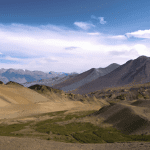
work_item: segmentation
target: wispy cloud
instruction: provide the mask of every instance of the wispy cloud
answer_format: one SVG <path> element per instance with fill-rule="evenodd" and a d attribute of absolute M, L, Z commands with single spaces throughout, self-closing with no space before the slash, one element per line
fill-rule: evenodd
<path fill-rule="evenodd" d="M 93 15 L 91 15 L 91 18 L 94 19 L 99 20 L 100 24 L 106 24 L 106 21 L 104 21 L 104 17 L 97 17 Z"/>
<path fill-rule="evenodd" d="M 94 19 L 98 19 L 96 16 L 92 15 L 91 14 L 91 18 Z"/>
<path fill-rule="evenodd" d="M 149 50 L 150 44 L 142 41 L 130 43 L 125 35 L 110 35 L 99 32 L 98 30 L 91 32 L 79 30 L 75 30 L 62 26 L 47 25 L 39 26 L 31 26 L 20 24 L 16 24 L 6 25 L 0 24 L 0 54 L 0 64 L 3 63 L 2 67 L 7 69 L 10 68 L 34 70 L 39 70 L 47 72 L 49 71 L 68 72 L 75 72 L 85 71 L 91 68 L 106 67 L 112 62 L 122 64 L 129 60 L 129 57 L 133 59 L 137 57 L 137 55 L 145 55 L 150 56 L 150 52 Z M 137 31 L 139 35 L 146 32 L 142 32 Z M 133 32 L 126 34 L 130 35 L 134 33 Z M 116 41 L 120 41 L 118 43 L 114 44 Z"/>
<path fill-rule="evenodd" d="M 65 50 L 73 50 L 79 48 L 77 47 L 66 47 Z"/>
<path fill-rule="evenodd" d="M 90 29 L 91 28 L 96 26 L 91 23 L 81 22 L 74 22 L 74 25 L 78 26 L 78 27 L 83 29 L 86 30 Z"/>
<path fill-rule="evenodd" d="M 137 50 L 133 49 L 132 49 L 128 51 L 127 50 L 119 51 L 110 51 L 109 54 L 112 55 L 122 56 L 127 55 L 132 55 L 130 54 L 134 55 L 133 54 L 137 57 L 139 56 L 139 54 Z"/>

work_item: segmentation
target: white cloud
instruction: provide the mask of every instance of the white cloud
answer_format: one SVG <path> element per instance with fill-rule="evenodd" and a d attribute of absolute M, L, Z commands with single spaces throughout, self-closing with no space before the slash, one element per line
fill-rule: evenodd
<path fill-rule="evenodd" d="M 148 47 L 147 49 L 147 46 L 143 44 L 135 44 L 133 47 L 133 49 L 136 49 L 139 53 L 139 55 L 143 55 L 143 54 L 147 56 L 148 54 L 149 56 L 150 51 Z"/>
<path fill-rule="evenodd" d="M 104 22 L 104 17 L 98 17 L 98 19 L 99 19 L 101 24 L 105 24 L 106 22 L 105 20 Z"/>
<path fill-rule="evenodd" d="M 133 36 L 133 37 L 142 38 L 148 38 L 149 40 L 150 36 L 150 29 L 148 30 L 140 30 L 133 32 L 124 34 L 129 38 Z"/>
<path fill-rule="evenodd" d="M 97 17 L 93 15 L 90 16 L 92 17 L 90 18 L 95 19 L 100 21 L 100 24 L 105 24 L 106 22 L 105 20 L 104 22 L 104 17 Z"/>
<path fill-rule="evenodd" d="M 99 35 L 101 34 L 97 32 L 95 33 L 86 33 L 89 35 Z"/>
<path fill-rule="evenodd" d="M 145 43 L 139 42 L 128 42 L 127 38 L 123 35 L 110 35 L 102 33 L 98 31 L 92 32 L 74 30 L 66 27 L 60 26 L 48 25 L 44 26 L 36 26 L 38 27 L 17 24 L 5 25 L 0 24 L 0 41 L 1 53 L 0 58 L 3 62 L 3 64 L 0 60 L 0 66 L 7 69 L 9 68 L 20 69 L 36 70 L 48 72 L 50 71 L 65 72 L 76 72 L 85 71 L 91 68 L 105 67 L 112 63 L 122 64 L 131 59 L 138 57 L 138 55 L 145 55 L 150 56 L 149 46 L 149 42 Z M 12 63 L 4 63 L 7 61 Z M 14 61 L 19 63 L 13 63 Z"/>
<path fill-rule="evenodd" d="M 21 61 L 23 60 L 19 58 L 15 58 L 8 56 L 5 57 L 0 59 L 3 59 L 13 61 Z"/>
<path fill-rule="evenodd" d="M 78 26 L 78 27 L 83 29 L 86 30 L 91 29 L 89 28 L 94 27 L 96 26 L 90 23 L 82 22 L 75 22 L 74 25 Z"/>
<path fill-rule="evenodd" d="M 115 36 L 108 36 L 107 38 L 115 39 L 120 40 L 127 40 L 127 37 L 123 35 L 119 35 Z"/>

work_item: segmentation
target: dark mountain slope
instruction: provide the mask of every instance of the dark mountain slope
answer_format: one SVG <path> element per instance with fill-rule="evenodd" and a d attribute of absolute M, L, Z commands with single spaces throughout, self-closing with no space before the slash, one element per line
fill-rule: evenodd
<path fill-rule="evenodd" d="M 52 87 L 53 86 L 62 82 L 70 78 L 72 78 L 76 76 L 78 74 L 71 74 L 73 75 L 68 75 L 64 77 L 60 77 L 58 76 L 53 78 L 43 79 L 31 82 L 27 82 L 23 84 L 22 85 L 26 87 L 29 87 L 33 85 L 38 84 Z"/>
<path fill-rule="evenodd" d="M 94 71 L 94 68 L 91 69 L 78 75 L 73 78 L 67 80 L 59 84 L 53 86 L 53 88 L 57 89 L 61 89 L 63 87 L 73 84 L 75 82 L 77 82 L 85 78 L 89 75 Z"/>
<path fill-rule="evenodd" d="M 72 92 L 72 93 L 79 94 L 83 94 L 87 93 L 92 92 L 103 89 L 103 88 L 114 87 L 123 86 L 127 84 L 132 84 L 145 83 L 149 81 L 150 81 L 150 70 L 149 72 L 150 64 L 150 58 L 145 56 L 141 56 L 134 60 L 130 60 L 128 61 L 124 64 L 120 66 L 116 69 L 108 74 L 104 76 L 100 77 L 93 81 L 84 85 L 73 91 Z"/>
<path fill-rule="evenodd" d="M 87 71 L 75 76 L 74 78 L 71 78 L 65 81 L 60 83 L 61 84 L 54 85 L 53 88 L 60 89 L 64 91 L 74 90 L 75 89 L 85 84 L 97 79 L 99 77 L 109 73 L 120 66 L 120 65 L 114 63 L 105 68 L 99 68 L 97 69 L 93 68 Z"/>

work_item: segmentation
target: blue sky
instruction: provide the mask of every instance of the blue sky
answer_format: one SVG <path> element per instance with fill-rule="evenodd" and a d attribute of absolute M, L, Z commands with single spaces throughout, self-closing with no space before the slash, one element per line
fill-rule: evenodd
<path fill-rule="evenodd" d="M 106 67 L 112 63 L 117 63 L 121 65 L 130 59 L 134 59 L 142 55 L 150 56 L 150 41 L 149 43 L 150 35 L 150 1 L 146 0 L 143 1 L 139 0 L 134 1 L 128 0 L 87 0 L 81 1 L 65 0 L 66 1 L 59 0 L 16 0 L 6 0 L 0 3 L 0 68 L 10 69 L 8 68 L 21 69 L 27 69 L 32 71 L 37 70 L 47 72 L 51 71 L 60 72 L 76 72 L 80 73 L 92 68 Z"/>

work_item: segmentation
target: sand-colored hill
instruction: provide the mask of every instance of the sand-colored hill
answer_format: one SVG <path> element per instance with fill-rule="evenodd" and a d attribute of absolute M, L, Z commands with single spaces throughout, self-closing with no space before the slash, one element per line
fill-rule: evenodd
<path fill-rule="evenodd" d="M 104 100 L 100 101 L 100 102 L 96 99 L 92 97 L 92 98 L 87 97 L 87 98 L 78 94 L 79 95 L 69 94 L 65 94 L 65 92 L 45 86 L 36 85 L 34 86 L 29 87 L 31 88 L 24 87 L 14 82 L 13 83 L 5 85 L 0 84 L 0 119 L 7 118 L 13 118 L 23 116 L 27 116 L 33 114 L 48 112 L 54 111 L 69 110 L 76 107 L 86 109 L 90 107 L 91 110 L 92 108 L 92 104 L 91 106 L 92 103 L 94 108 L 98 109 L 98 107 L 102 107 L 104 105 L 109 105 L 109 103 Z"/>
<path fill-rule="evenodd" d="M 7 85 L 0 85 L 0 119 L 5 118 L 10 118 L 17 117 L 21 114 L 20 111 L 21 113 L 24 109 L 27 113 L 29 112 L 29 114 L 33 109 L 33 113 L 39 106 L 35 104 L 41 102 L 45 102 L 49 101 L 49 99 L 43 96 L 36 92 L 22 86 L 16 84 L 16 85 L 9 84 Z M 30 110 L 30 112 L 28 111 Z"/>
<path fill-rule="evenodd" d="M 36 92 L 22 86 L 18 85 L 17 86 L 15 85 L 11 85 L 7 84 L 9 85 L 0 85 L 0 96 L 2 100 L 0 101 L 6 101 L 4 102 L 10 105 L 13 104 L 33 104 L 39 102 L 45 102 L 49 100 L 45 97 L 41 95 Z M 1 104 L 0 102 L 0 106 L 1 108 Z"/>
<path fill-rule="evenodd" d="M 43 85 L 41 85 L 35 84 L 37 85 L 30 86 L 29 89 L 31 89 L 48 98 L 49 98 L 49 101 L 54 102 L 59 102 L 70 101 L 74 101 L 78 102 L 77 101 L 81 102 L 85 104 L 101 104 L 101 106 L 106 105 L 110 104 L 109 103 L 102 99 L 98 99 L 94 96 L 88 97 L 87 95 L 83 95 L 70 93 L 66 93 L 62 90 L 54 89 L 54 88 Z"/>

